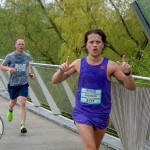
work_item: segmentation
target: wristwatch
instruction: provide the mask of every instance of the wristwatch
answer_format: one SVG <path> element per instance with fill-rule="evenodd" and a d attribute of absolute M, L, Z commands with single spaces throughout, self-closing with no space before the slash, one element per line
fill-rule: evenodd
<path fill-rule="evenodd" d="M 128 73 L 123 73 L 127 76 L 128 76 L 132 73 L 130 72 Z"/>

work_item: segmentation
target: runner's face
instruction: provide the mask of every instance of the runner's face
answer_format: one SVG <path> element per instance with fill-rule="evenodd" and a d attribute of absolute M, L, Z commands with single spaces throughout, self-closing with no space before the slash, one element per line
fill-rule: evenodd
<path fill-rule="evenodd" d="M 15 46 L 17 51 L 21 53 L 22 52 L 24 51 L 25 44 L 23 39 L 19 39 L 16 41 L 16 45 Z"/>
<path fill-rule="evenodd" d="M 88 54 L 94 57 L 95 56 L 101 55 L 101 53 L 103 49 L 105 44 L 104 43 L 101 38 L 102 37 L 97 34 L 92 33 L 92 34 L 89 35 L 88 38 L 86 46 L 87 51 L 88 49 Z"/>

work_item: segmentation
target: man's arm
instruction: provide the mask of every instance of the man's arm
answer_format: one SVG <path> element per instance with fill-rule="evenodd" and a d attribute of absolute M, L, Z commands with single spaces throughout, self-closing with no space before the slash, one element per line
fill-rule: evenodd
<path fill-rule="evenodd" d="M 122 64 L 118 62 L 117 63 L 113 62 L 111 62 L 112 69 L 113 67 L 114 69 L 113 74 L 116 79 L 124 86 L 128 89 L 131 90 L 135 90 L 136 86 L 134 79 L 131 74 L 131 69 L 130 65 L 126 62 L 125 55 L 122 57 Z"/>
<path fill-rule="evenodd" d="M 32 73 L 31 70 L 31 66 L 30 63 L 27 67 L 27 72 L 28 74 Z"/>
<path fill-rule="evenodd" d="M 71 65 L 69 65 L 70 61 L 70 57 L 68 55 L 66 62 L 60 65 L 59 69 L 58 70 L 52 77 L 52 82 L 53 84 L 57 84 L 65 80 L 71 75 L 75 72 L 76 72 L 75 65 L 77 61 L 76 59 Z"/>
<path fill-rule="evenodd" d="M 35 77 L 36 76 L 32 73 L 31 69 L 31 67 L 30 63 L 27 67 L 27 71 L 28 75 L 30 78 L 30 79 L 34 79 Z"/>
<path fill-rule="evenodd" d="M 16 68 L 12 68 L 6 65 L 1 64 L 0 69 L 4 71 L 9 71 L 10 74 L 12 74 L 16 72 L 18 70 Z"/>
<path fill-rule="evenodd" d="M 135 90 L 136 86 L 134 79 L 130 73 L 130 75 L 126 75 L 120 70 L 114 72 L 114 76 L 118 81 L 120 83 L 124 86 L 129 90 Z"/>
<path fill-rule="evenodd" d="M 0 69 L 4 71 L 9 71 L 10 69 L 10 67 L 3 65 L 2 66 L 1 64 Z"/>

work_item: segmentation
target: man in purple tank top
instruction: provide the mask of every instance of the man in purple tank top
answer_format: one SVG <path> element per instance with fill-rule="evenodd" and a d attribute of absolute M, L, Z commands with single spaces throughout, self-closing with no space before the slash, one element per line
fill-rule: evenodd
<path fill-rule="evenodd" d="M 130 69 L 130 65 L 126 63 L 125 54 L 122 58 L 122 64 L 118 62 L 116 63 L 102 56 L 102 51 L 104 50 L 106 43 L 106 37 L 103 31 L 98 29 L 91 29 L 85 33 L 84 40 L 84 44 L 83 49 L 87 52 L 87 56 L 76 60 L 69 64 L 70 58 L 68 55 L 66 62 L 62 64 L 57 72 L 53 75 L 52 80 L 53 84 L 59 83 L 67 79 L 71 75 L 76 72 L 79 74 L 77 90 L 76 91 L 76 99 L 72 114 L 75 124 L 82 140 L 84 145 L 84 150 L 98 150 L 107 128 L 109 121 L 109 116 L 111 109 L 111 77 L 113 76 L 125 87 L 130 90 L 135 90 L 136 86 L 135 87 L 135 82 L 131 74 Z"/>

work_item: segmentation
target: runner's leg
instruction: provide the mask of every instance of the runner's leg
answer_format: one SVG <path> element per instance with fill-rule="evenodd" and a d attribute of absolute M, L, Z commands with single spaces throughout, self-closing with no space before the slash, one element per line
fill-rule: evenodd
<path fill-rule="evenodd" d="M 84 150 L 92 150 L 90 149 L 95 150 L 96 150 L 96 147 L 94 135 L 94 130 L 92 126 L 91 125 L 81 124 L 75 123 L 79 133 L 84 145 Z"/>

